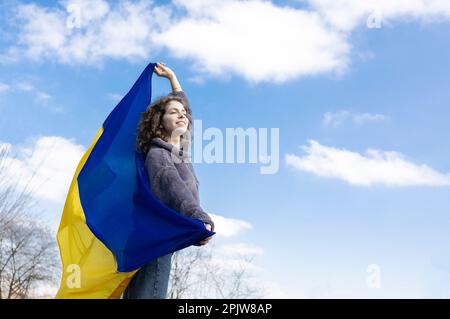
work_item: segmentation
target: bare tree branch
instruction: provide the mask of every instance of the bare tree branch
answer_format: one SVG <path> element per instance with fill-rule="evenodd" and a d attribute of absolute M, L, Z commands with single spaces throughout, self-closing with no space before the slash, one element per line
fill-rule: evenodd
<path fill-rule="evenodd" d="M 216 250 L 214 241 L 206 246 L 194 246 L 175 252 L 172 258 L 172 266 L 169 287 L 168 298 L 174 299 L 187 298 L 195 299 L 198 298 L 262 298 L 262 292 L 257 288 L 251 286 L 249 280 L 251 276 L 249 266 L 253 261 L 253 257 L 247 257 L 238 259 L 242 262 L 238 269 L 230 269 L 225 265 L 220 266 L 216 261 L 224 260 Z"/>
<path fill-rule="evenodd" d="M 0 298 L 29 298 L 31 289 L 39 283 L 56 283 L 55 275 L 59 266 L 56 241 L 54 237 L 47 228 L 39 224 L 38 219 L 34 217 L 32 212 L 37 203 L 29 189 L 36 172 L 24 183 L 19 183 L 19 176 L 12 176 L 7 165 L 17 159 L 9 155 L 8 150 L 0 147 Z"/>

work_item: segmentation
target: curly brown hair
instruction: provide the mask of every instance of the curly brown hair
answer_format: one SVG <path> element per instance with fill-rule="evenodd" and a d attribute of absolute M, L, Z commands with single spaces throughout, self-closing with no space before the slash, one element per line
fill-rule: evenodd
<path fill-rule="evenodd" d="M 186 115 L 189 121 L 187 130 L 191 133 L 192 127 L 192 112 L 188 104 L 184 99 L 178 96 L 174 96 L 170 95 L 160 97 L 147 107 L 146 111 L 142 112 L 141 115 L 137 130 L 137 145 L 139 150 L 145 155 L 146 155 L 150 147 L 150 143 L 153 138 L 158 137 L 168 142 L 169 138 L 162 125 L 162 120 L 169 102 L 173 100 L 180 102 L 185 107 Z M 183 134 L 179 138 L 184 139 Z"/>

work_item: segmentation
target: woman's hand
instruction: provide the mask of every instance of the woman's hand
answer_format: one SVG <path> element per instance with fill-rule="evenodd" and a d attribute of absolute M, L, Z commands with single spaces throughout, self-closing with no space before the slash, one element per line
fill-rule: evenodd
<path fill-rule="evenodd" d="M 168 78 L 166 79 L 171 79 L 175 78 L 175 73 L 168 67 L 163 63 L 159 63 L 159 62 L 155 65 L 154 70 L 154 71 L 158 76 Z"/>
<path fill-rule="evenodd" d="M 208 237 L 201 241 L 199 243 L 200 247 L 201 245 L 205 245 L 207 244 L 209 240 L 211 240 L 213 236 L 209 236 L 211 237 Z M 210 224 L 208 223 L 204 223 L 206 230 L 207 228 L 210 232 L 211 230 L 212 229 Z"/>

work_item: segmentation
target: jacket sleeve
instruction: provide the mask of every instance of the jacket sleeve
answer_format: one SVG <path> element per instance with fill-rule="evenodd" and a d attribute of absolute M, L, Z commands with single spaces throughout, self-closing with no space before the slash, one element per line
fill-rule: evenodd
<path fill-rule="evenodd" d="M 156 153 L 158 158 L 152 159 L 156 154 L 149 154 L 150 160 L 146 162 L 146 166 L 150 165 L 152 167 L 147 167 L 152 190 L 157 197 L 165 204 L 176 211 L 188 217 L 195 218 L 211 225 L 212 231 L 214 228 L 214 223 L 210 217 L 199 205 L 194 196 L 180 176 L 174 164 L 171 160 L 165 157 L 171 156 L 164 151 Z"/>

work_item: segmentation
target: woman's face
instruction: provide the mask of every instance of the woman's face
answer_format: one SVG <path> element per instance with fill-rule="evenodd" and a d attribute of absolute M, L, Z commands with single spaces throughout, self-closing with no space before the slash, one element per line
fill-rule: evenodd
<path fill-rule="evenodd" d="M 176 100 L 172 100 L 167 103 L 165 113 L 162 120 L 162 124 L 164 129 L 169 136 L 173 135 L 178 136 L 182 134 L 186 131 L 188 127 L 189 121 L 186 115 L 186 111 L 182 103 Z"/>

